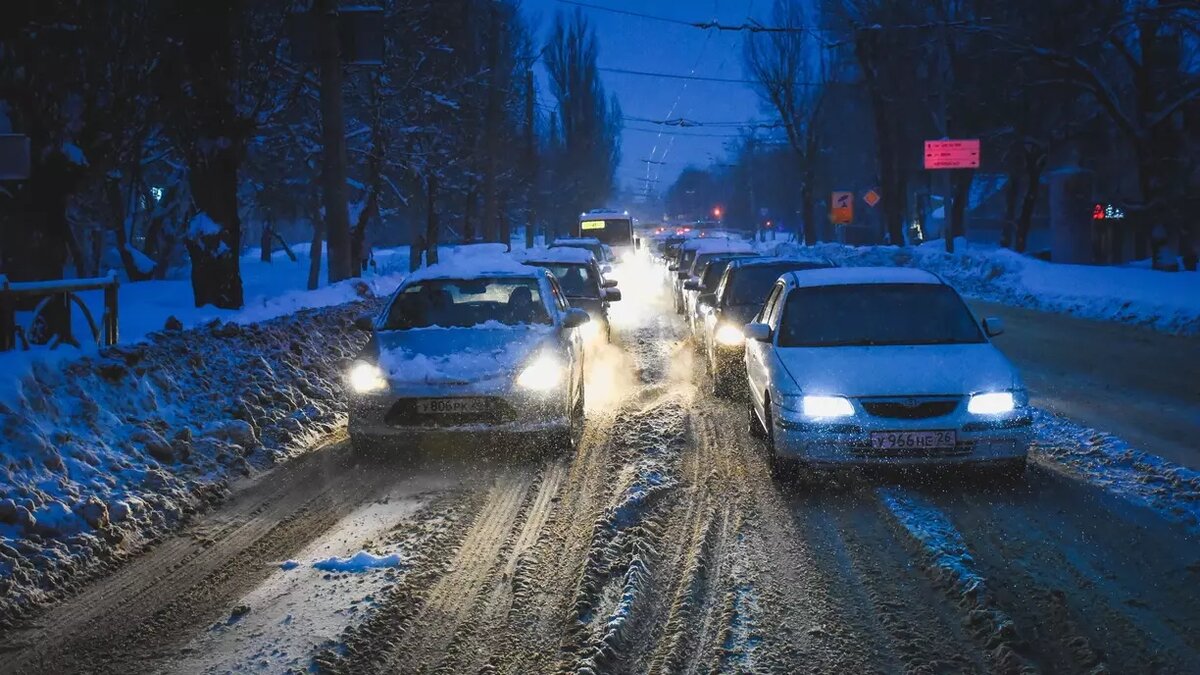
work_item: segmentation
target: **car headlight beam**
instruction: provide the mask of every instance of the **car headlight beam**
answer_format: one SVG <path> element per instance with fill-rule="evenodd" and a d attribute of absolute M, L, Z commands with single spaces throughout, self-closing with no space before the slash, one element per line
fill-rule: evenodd
<path fill-rule="evenodd" d="M 854 415 L 854 409 L 849 399 L 839 396 L 815 395 L 804 395 L 801 400 L 801 411 L 807 417 L 815 419 L 825 419 L 845 417 Z"/>
<path fill-rule="evenodd" d="M 742 327 L 727 323 L 719 326 L 716 331 L 715 338 L 718 343 L 724 346 L 736 346 L 743 345 L 745 341 L 744 333 Z"/>
<path fill-rule="evenodd" d="M 383 371 L 375 364 L 360 361 L 354 364 L 349 373 L 348 377 L 350 386 L 356 393 L 363 394 L 374 392 L 385 388 L 387 384 Z"/>
<path fill-rule="evenodd" d="M 559 360 L 549 355 L 544 355 L 537 358 L 522 370 L 517 379 L 518 386 L 535 391 L 548 391 L 559 385 L 563 379 L 565 369 Z"/>
<path fill-rule="evenodd" d="M 972 395 L 968 402 L 968 412 L 977 415 L 997 415 L 1012 412 L 1016 406 L 1016 401 L 1012 392 L 986 392 Z"/>

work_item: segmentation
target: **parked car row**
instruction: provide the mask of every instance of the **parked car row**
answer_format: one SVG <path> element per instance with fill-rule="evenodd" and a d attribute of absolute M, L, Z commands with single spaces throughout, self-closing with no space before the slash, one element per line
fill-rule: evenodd
<path fill-rule="evenodd" d="M 836 268 L 827 260 L 756 255 L 744 242 L 690 239 L 657 248 L 680 311 L 702 356 L 714 395 L 745 398 L 751 432 L 763 438 L 774 468 L 782 470 L 796 465 L 817 468 L 875 465 L 973 464 L 1016 475 L 1023 471 L 1032 437 L 1032 420 L 1027 393 L 1014 367 L 990 341 L 1004 329 L 998 319 L 977 320 L 957 292 L 938 276 L 921 270 L 885 268 Z"/>

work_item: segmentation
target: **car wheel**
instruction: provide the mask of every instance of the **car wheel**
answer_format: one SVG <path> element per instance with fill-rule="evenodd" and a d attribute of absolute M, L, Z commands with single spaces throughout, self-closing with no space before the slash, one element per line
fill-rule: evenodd
<path fill-rule="evenodd" d="M 768 402 L 764 407 L 764 425 L 766 429 L 764 433 L 764 445 L 771 475 L 778 479 L 788 478 L 792 476 L 794 468 L 791 462 L 779 455 L 776 448 L 773 423 Z"/>

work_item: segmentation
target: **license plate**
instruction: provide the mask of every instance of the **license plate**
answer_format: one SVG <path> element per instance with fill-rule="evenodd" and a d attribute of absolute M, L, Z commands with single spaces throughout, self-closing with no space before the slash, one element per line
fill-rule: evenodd
<path fill-rule="evenodd" d="M 871 432 L 870 438 L 873 449 L 880 450 L 894 450 L 913 449 L 913 450 L 954 448 L 956 444 L 956 431 L 951 430 L 947 431 L 917 431 Z"/>
<path fill-rule="evenodd" d="M 488 404 L 488 399 L 482 398 L 442 398 L 440 399 L 418 399 L 416 404 L 418 414 L 474 414 L 487 412 Z"/>

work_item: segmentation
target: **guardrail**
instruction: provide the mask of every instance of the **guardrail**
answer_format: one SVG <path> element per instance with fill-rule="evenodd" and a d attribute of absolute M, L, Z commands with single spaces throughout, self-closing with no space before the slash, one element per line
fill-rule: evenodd
<path fill-rule="evenodd" d="M 28 350 L 30 346 L 26 332 L 17 322 L 17 312 L 21 299 L 42 297 L 34 307 L 30 325 L 35 325 L 41 317 L 46 322 L 51 336 L 46 344 L 53 349 L 64 343 L 77 347 L 81 345 L 72 332 L 72 303 L 79 308 L 87 321 L 95 343 L 108 346 L 115 344 L 118 338 L 118 279 L 114 271 L 104 277 L 32 282 L 11 282 L 4 276 L 0 276 L 0 351 L 8 351 L 16 348 L 19 342 L 22 349 Z M 90 310 L 78 295 L 82 291 L 102 290 L 104 294 L 104 309 L 99 328 Z"/>

